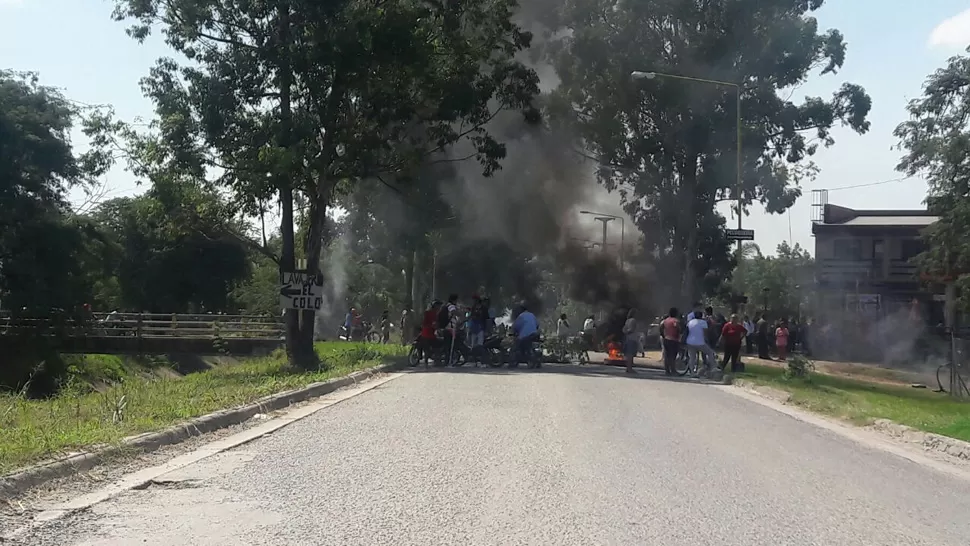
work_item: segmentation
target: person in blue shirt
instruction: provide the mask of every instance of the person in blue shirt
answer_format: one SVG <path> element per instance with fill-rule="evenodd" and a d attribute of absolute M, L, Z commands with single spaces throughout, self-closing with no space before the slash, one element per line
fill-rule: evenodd
<path fill-rule="evenodd" d="M 516 351 L 515 350 L 516 360 L 509 365 L 517 364 L 518 355 L 522 355 L 527 357 L 531 354 L 533 347 L 533 343 L 537 342 L 539 338 L 539 324 L 537 319 L 534 314 L 529 311 L 524 303 L 520 305 L 521 311 L 515 319 L 512 325 L 512 331 L 516 339 L 515 343 Z M 541 367 L 541 363 L 536 363 L 536 367 Z"/>

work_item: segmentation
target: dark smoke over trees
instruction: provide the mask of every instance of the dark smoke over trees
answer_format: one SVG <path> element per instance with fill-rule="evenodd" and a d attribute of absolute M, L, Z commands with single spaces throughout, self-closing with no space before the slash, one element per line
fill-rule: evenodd
<path fill-rule="evenodd" d="M 727 273 L 734 266 L 721 235 L 725 220 L 715 209 L 716 202 L 739 198 L 736 187 L 736 87 L 662 77 L 640 81 L 630 78 L 635 70 L 738 83 L 741 95 L 743 179 L 741 198 L 746 208 L 757 202 L 773 214 L 787 210 L 801 194 L 797 177 L 811 170 L 809 161 L 819 145 L 832 146 L 831 128 L 843 124 L 860 133 L 867 131 L 871 100 L 861 87 L 846 82 L 830 99 L 810 98 L 795 105 L 778 92 L 798 86 L 814 72 L 834 75 L 845 59 L 846 45 L 837 29 L 820 33 L 811 13 L 822 6 L 822 0 L 638 1 L 571 0 L 545 21 L 557 25 L 560 37 L 550 51 L 561 85 L 555 90 L 552 112 L 580 136 L 582 147 L 601 164 L 595 175 L 602 185 L 619 192 L 663 270 L 678 273 L 682 301 L 692 300 L 699 290 L 703 272 Z"/>
<path fill-rule="evenodd" d="M 441 171 L 416 183 L 433 194 L 436 186 L 450 212 L 436 216 L 452 219 L 444 225 L 427 224 L 428 215 L 413 206 L 396 214 L 425 222 L 413 238 L 425 252 L 403 254 L 418 257 L 415 276 L 426 275 L 437 243 L 438 296 L 450 291 L 466 294 L 480 287 L 540 302 L 543 284 L 564 284 L 570 298 L 590 303 L 628 301 L 639 306 L 684 305 L 701 295 L 726 296 L 735 260 L 723 233 L 728 221 L 715 209 L 718 202 L 737 199 L 735 88 L 667 79 L 634 82 L 629 73 L 639 70 L 740 83 L 742 105 L 743 185 L 741 197 L 747 210 L 756 203 L 772 213 L 784 212 L 801 194 L 799 180 L 814 173 L 810 159 L 819 145 L 833 145 L 830 130 L 839 123 L 865 133 L 870 99 L 860 87 L 846 83 L 829 99 L 811 98 L 798 105 L 782 98 L 778 91 L 797 87 L 815 71 L 822 75 L 837 72 L 845 57 L 845 45 L 839 31 L 819 32 L 811 13 L 823 3 L 788 0 L 725 2 L 659 1 L 626 2 L 533 0 L 521 2 L 514 20 L 533 34 L 532 47 L 519 56 L 541 76 L 543 122 L 527 124 L 519 114 L 499 114 L 487 128 L 505 148 L 501 168 L 488 177 L 459 161 L 471 151 L 459 145 L 446 151 L 455 172 Z M 625 211 L 633 220 L 627 239 L 627 270 L 618 270 L 614 248 L 611 258 L 574 245 L 575 236 L 597 238 L 577 215 L 585 204 L 598 200 Z M 660 292 L 664 301 L 651 301 Z"/>

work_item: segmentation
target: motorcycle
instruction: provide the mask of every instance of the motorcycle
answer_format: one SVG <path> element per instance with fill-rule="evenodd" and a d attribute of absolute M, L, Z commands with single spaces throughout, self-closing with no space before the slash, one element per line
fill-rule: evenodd
<path fill-rule="evenodd" d="M 511 353 L 511 357 L 508 368 L 514 368 L 518 366 L 520 361 L 524 359 L 528 369 L 541 368 L 544 351 L 542 345 L 545 339 L 537 333 L 530 341 L 524 342 L 514 339 Z M 525 351 L 521 348 L 527 344 Z"/>
<path fill-rule="evenodd" d="M 423 360 L 427 368 L 428 359 L 434 361 L 436 367 L 447 366 L 458 367 L 471 360 L 471 350 L 461 338 L 455 339 L 454 343 L 440 335 L 433 340 L 422 338 L 419 334 L 412 343 L 408 355 L 408 362 L 411 367 L 415 367 Z"/>
<path fill-rule="evenodd" d="M 345 341 L 365 341 L 369 343 L 378 343 L 382 340 L 380 332 L 375 330 L 371 322 L 364 320 L 356 327 L 351 327 L 350 331 L 344 326 L 340 326 L 338 333 L 338 339 Z"/>
<path fill-rule="evenodd" d="M 508 356 L 509 352 L 507 344 L 503 342 L 504 337 L 496 334 L 492 334 L 485 338 L 481 345 L 471 348 L 470 353 L 470 359 L 487 367 L 496 368 L 503 366 L 508 360 Z"/>

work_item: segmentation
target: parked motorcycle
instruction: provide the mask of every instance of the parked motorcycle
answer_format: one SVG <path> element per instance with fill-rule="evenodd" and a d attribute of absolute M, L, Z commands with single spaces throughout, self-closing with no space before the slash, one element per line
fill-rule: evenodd
<path fill-rule="evenodd" d="M 484 339 L 483 344 L 472 348 L 470 352 L 470 359 L 487 367 L 497 368 L 503 366 L 508 360 L 509 349 L 508 344 L 503 341 L 508 338 L 495 334 L 492 334 Z"/>

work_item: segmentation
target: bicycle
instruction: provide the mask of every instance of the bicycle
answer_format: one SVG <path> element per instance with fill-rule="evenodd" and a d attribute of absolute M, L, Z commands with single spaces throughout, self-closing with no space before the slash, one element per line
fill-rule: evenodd
<path fill-rule="evenodd" d="M 950 392 L 943 386 L 943 378 L 946 378 L 947 386 L 951 383 L 950 379 L 952 372 L 953 363 L 945 363 L 937 368 L 936 377 L 938 384 L 938 389 L 933 392 L 944 393 Z M 964 374 L 960 372 L 962 367 L 958 365 L 956 370 L 957 374 L 956 378 L 959 386 L 965 396 L 970 397 L 970 388 L 964 378 Z"/>

